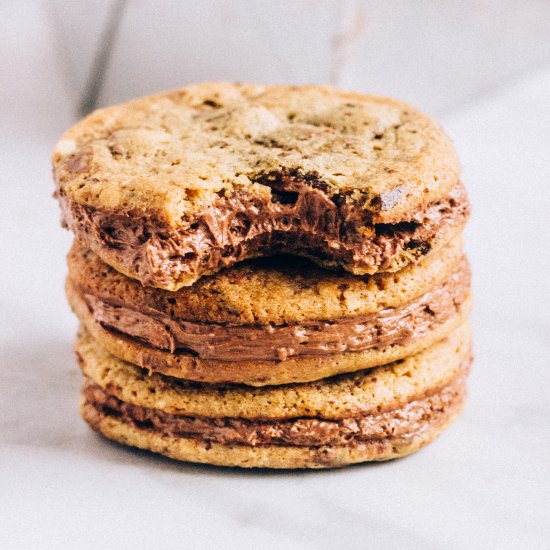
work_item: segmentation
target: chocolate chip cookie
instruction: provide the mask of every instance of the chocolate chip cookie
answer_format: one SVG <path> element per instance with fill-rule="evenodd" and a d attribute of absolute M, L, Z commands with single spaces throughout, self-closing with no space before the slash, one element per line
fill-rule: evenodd
<path fill-rule="evenodd" d="M 437 123 L 407 104 L 392 99 L 353 93 L 322 86 L 263 86 L 206 82 L 97 111 L 63 134 L 53 153 L 53 170 L 65 225 L 74 231 L 79 240 L 117 270 L 148 285 L 173 291 L 247 258 L 284 253 L 306 256 L 326 268 L 341 268 L 358 275 L 397 271 L 446 243 L 463 227 L 469 211 L 468 199 L 459 178 L 460 167 L 452 143 Z"/>

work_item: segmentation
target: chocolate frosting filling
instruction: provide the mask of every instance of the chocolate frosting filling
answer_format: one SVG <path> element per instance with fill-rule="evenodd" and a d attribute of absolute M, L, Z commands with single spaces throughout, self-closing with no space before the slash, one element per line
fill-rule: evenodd
<path fill-rule="evenodd" d="M 397 410 L 348 419 L 328 420 L 320 418 L 302 418 L 280 421 L 261 421 L 233 418 L 222 418 L 216 419 L 175 415 L 127 403 L 109 394 L 89 379 L 85 381 L 82 393 L 86 403 L 92 405 L 98 413 L 116 417 L 139 428 L 153 431 L 172 437 L 187 437 L 225 444 L 239 444 L 251 446 L 268 445 L 319 446 L 325 445 L 340 446 L 366 441 L 397 437 L 412 437 L 459 410 L 465 395 L 465 379 L 463 375 L 437 393 L 407 403 Z"/>
<path fill-rule="evenodd" d="M 280 361 L 297 356 L 312 356 L 348 352 L 358 352 L 370 349 L 381 349 L 393 345 L 404 345 L 421 337 L 454 315 L 468 296 L 470 285 L 470 270 L 464 257 L 456 269 L 443 285 L 430 291 L 412 302 L 397 308 L 388 308 L 376 313 L 364 316 L 326 321 L 314 321 L 285 325 L 229 325 L 193 322 L 171 317 L 165 313 L 151 308 L 145 311 L 137 311 L 119 303 L 110 303 L 90 294 L 82 295 L 95 322 L 105 328 L 139 340 L 152 347 L 173 352 L 189 352 L 205 360 L 238 361 L 258 360 L 267 361 Z"/>
<path fill-rule="evenodd" d="M 278 253 L 300 254 L 326 265 L 340 266 L 359 274 L 393 270 L 428 252 L 431 247 L 430 242 L 447 227 L 463 225 L 469 213 L 469 205 L 464 186 L 459 183 L 448 196 L 398 224 L 372 224 L 370 212 L 343 195 L 329 196 L 325 185 L 313 176 L 278 174 L 261 181 L 272 189 L 271 195 L 260 196 L 237 191 L 228 196 L 222 195 L 204 211 L 182 219 L 180 227 L 174 228 L 144 212 L 124 212 L 96 209 L 74 202 L 58 191 L 63 213 L 63 223 L 74 231 L 78 238 L 103 258 L 118 264 L 144 284 L 172 290 L 178 286 L 191 284 L 203 275 L 210 274 L 244 259 Z"/>

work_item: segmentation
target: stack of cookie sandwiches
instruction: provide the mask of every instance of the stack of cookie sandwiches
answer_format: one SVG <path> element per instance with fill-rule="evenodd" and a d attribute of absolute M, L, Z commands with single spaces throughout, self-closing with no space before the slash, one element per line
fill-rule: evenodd
<path fill-rule="evenodd" d="M 451 142 L 437 123 L 408 105 L 395 100 L 316 86 L 268 86 L 207 83 L 153 96 L 95 112 L 63 134 L 52 157 L 63 223 L 76 237 L 68 258 L 67 298 L 81 323 L 75 350 L 84 378 L 80 413 L 90 426 L 110 439 L 187 461 L 229 466 L 283 468 L 323 468 L 399 457 L 417 450 L 437 437 L 462 411 L 471 359 L 470 332 L 467 319 L 471 303 L 469 266 L 463 251 L 462 232 L 470 211 L 467 196 L 459 178 L 460 166 Z"/>

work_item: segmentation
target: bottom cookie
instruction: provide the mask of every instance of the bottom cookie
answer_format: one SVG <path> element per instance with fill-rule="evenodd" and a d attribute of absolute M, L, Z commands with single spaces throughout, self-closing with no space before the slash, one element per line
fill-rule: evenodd
<path fill-rule="evenodd" d="M 462 393 L 452 406 L 421 431 L 401 436 L 355 442 L 349 445 L 298 446 L 292 445 L 263 445 L 255 446 L 240 444 L 224 444 L 188 437 L 178 437 L 138 426 L 115 416 L 100 411 L 84 400 L 81 407 L 81 414 L 92 428 L 108 438 L 123 444 L 155 452 L 177 460 L 223 466 L 250 468 L 296 469 L 312 469 L 335 468 L 363 462 L 388 460 L 405 456 L 418 450 L 431 442 L 443 432 L 461 412 L 465 401 L 465 393 Z"/>

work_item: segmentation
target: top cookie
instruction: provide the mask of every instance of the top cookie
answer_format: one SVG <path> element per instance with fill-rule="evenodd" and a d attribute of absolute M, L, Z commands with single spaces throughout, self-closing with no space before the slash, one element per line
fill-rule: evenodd
<path fill-rule="evenodd" d="M 423 254 L 421 249 L 441 232 L 434 215 L 452 218 L 448 211 L 465 197 L 449 198 L 451 192 L 458 193 L 459 164 L 450 140 L 432 119 L 399 101 L 316 86 L 269 86 L 205 83 L 96 111 L 65 133 L 53 153 L 53 167 L 66 222 L 88 246 L 117 269 L 149 285 L 174 290 L 244 258 L 282 251 L 306 255 L 323 265 L 343 267 L 357 274 L 396 270 Z M 421 235 L 402 235 L 428 223 L 430 230 Z M 411 222 L 412 227 L 395 226 L 401 222 Z"/>

